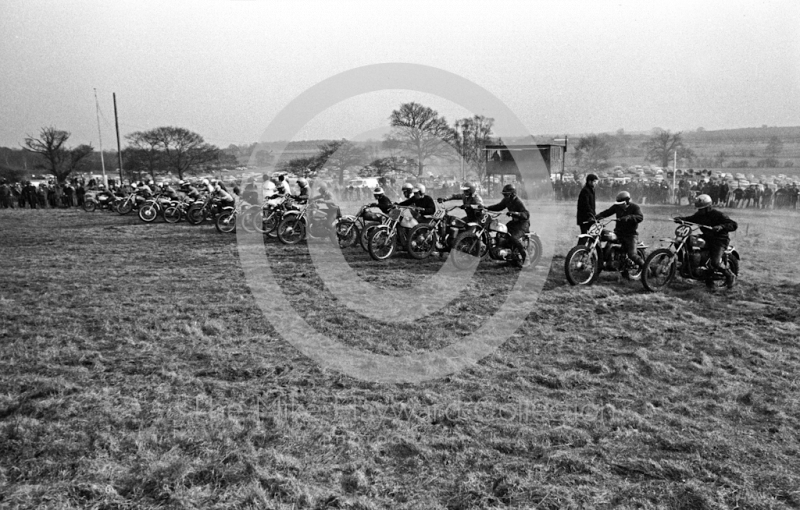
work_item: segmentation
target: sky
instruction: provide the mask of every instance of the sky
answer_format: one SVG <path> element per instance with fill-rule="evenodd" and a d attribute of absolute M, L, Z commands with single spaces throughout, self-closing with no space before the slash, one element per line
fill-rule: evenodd
<path fill-rule="evenodd" d="M 112 93 L 116 93 L 121 134 L 168 125 L 190 128 L 218 147 L 261 141 L 268 124 L 292 101 L 308 89 L 340 73 L 374 63 L 420 63 L 453 73 L 479 86 L 503 102 L 517 116 L 530 134 L 581 134 L 594 132 L 647 131 L 655 127 L 678 130 L 800 125 L 800 1 L 748 1 L 643 2 L 621 1 L 362 1 L 78 1 L 0 0 L 0 146 L 19 147 L 26 134 L 36 134 L 41 127 L 52 126 L 72 132 L 70 144 L 88 143 L 110 149 L 116 144 Z M 320 112 L 294 135 L 294 139 L 364 138 L 387 127 L 389 114 L 403 102 L 415 101 L 434 108 L 451 122 L 475 113 L 445 97 L 395 88 L 388 82 L 384 90 L 354 96 Z M 94 91 L 100 111 L 100 136 Z"/>

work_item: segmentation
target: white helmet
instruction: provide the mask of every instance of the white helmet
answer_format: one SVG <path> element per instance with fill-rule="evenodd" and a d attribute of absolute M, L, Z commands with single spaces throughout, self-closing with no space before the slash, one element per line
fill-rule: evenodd
<path fill-rule="evenodd" d="M 209 180 L 207 179 L 203 179 L 202 181 L 202 185 L 207 186 L 209 184 Z"/>
<path fill-rule="evenodd" d="M 305 178 L 299 178 L 297 181 L 298 186 L 299 186 L 302 188 L 307 188 L 309 185 L 308 180 Z"/>
<path fill-rule="evenodd" d="M 712 204 L 712 200 L 710 196 L 706 194 L 700 194 L 695 199 L 694 206 L 699 209 L 711 206 Z"/>
<path fill-rule="evenodd" d="M 423 195 L 426 193 L 426 186 L 423 184 L 418 184 L 416 187 L 420 194 Z"/>
<path fill-rule="evenodd" d="M 265 184 L 265 188 L 269 191 L 273 192 L 277 190 L 275 183 L 272 181 L 267 181 Z"/>

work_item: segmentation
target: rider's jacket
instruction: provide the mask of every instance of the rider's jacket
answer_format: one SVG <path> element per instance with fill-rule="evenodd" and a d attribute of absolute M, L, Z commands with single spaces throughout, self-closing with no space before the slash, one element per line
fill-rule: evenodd
<path fill-rule="evenodd" d="M 310 189 L 307 187 L 300 187 L 300 193 L 297 195 L 292 195 L 292 199 L 293 198 L 298 202 L 302 204 L 308 203 L 307 202 L 309 198 L 309 193 Z"/>
<path fill-rule="evenodd" d="M 693 215 L 677 218 L 681 220 L 710 227 L 721 226 L 722 230 L 718 232 L 708 228 L 701 228 L 703 238 L 710 244 L 718 243 L 727 245 L 729 241 L 729 233 L 737 230 L 738 226 L 736 222 L 732 220 L 725 214 L 718 210 L 709 207 L 698 210 Z"/>
<path fill-rule="evenodd" d="M 436 206 L 433 198 L 427 195 L 418 196 L 414 196 L 398 204 L 401 206 L 414 206 L 420 208 L 419 213 L 426 216 L 432 216 L 436 210 Z"/>
<path fill-rule="evenodd" d="M 386 215 L 393 206 L 392 202 L 389 198 L 384 195 L 380 195 L 377 201 L 377 207 Z"/>
<path fill-rule="evenodd" d="M 507 209 L 510 212 L 520 213 L 519 215 L 513 218 L 507 225 L 509 232 L 515 232 L 528 233 L 530 226 L 530 214 L 523 202 L 517 195 L 505 197 L 500 203 L 486 207 L 487 210 L 497 212 Z"/>
<path fill-rule="evenodd" d="M 637 230 L 639 222 L 643 221 L 643 215 L 639 206 L 630 201 L 625 209 L 622 204 L 615 204 L 596 215 L 597 219 L 602 219 L 610 216 L 616 213 L 617 222 L 614 231 L 619 236 L 634 236 L 638 234 Z"/>
<path fill-rule="evenodd" d="M 483 206 L 483 200 L 477 193 L 473 193 L 470 197 L 464 194 L 455 194 L 443 199 L 443 201 L 456 200 L 462 200 L 462 205 L 467 206 Z M 473 222 L 478 221 L 479 217 L 476 208 L 472 207 L 465 208 L 467 222 Z"/>

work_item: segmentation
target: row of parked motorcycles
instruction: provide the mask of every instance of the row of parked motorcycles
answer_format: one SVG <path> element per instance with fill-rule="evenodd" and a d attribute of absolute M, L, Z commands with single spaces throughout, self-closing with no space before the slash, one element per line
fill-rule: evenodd
<path fill-rule="evenodd" d="M 498 220 L 500 214 L 481 210 L 477 221 L 469 222 L 450 213 L 461 206 L 446 208 L 439 206 L 430 220 L 418 221 L 415 206 L 395 206 L 386 213 L 376 209 L 375 204 L 364 204 L 355 215 L 342 216 L 338 208 L 332 226 L 327 211 L 313 201 L 306 204 L 299 203 L 287 195 L 269 199 L 262 205 L 254 205 L 243 201 L 239 207 L 221 207 L 219 201 L 207 195 L 196 200 L 171 198 L 161 193 L 145 197 L 135 191 L 125 196 L 94 196 L 86 199 L 84 210 L 107 209 L 125 215 L 135 211 L 143 222 L 152 223 L 160 217 L 166 222 L 175 223 L 185 220 L 194 226 L 210 220 L 221 233 L 233 233 L 238 228 L 270 238 L 277 238 L 282 244 L 293 245 L 308 239 L 329 239 L 343 249 L 358 245 L 375 260 L 384 261 L 404 249 L 412 259 L 423 260 L 434 254 L 441 256 L 451 254 L 448 258 L 458 269 L 471 269 L 485 259 L 508 262 L 517 267 L 535 266 L 542 257 L 542 243 L 537 233 L 527 233 L 521 240 L 524 253 L 510 241 L 506 225 Z"/>
<path fill-rule="evenodd" d="M 596 219 L 586 234 L 579 235 L 577 245 L 570 249 L 565 259 L 565 274 L 568 282 L 572 285 L 591 285 L 596 281 L 602 271 L 618 271 L 625 280 L 640 280 L 646 290 L 653 292 L 661 290 L 667 286 L 678 276 L 687 280 L 704 281 L 708 287 L 721 287 L 725 285 L 725 275 L 711 266 L 710 253 L 703 238 L 696 233 L 707 226 L 675 219 L 679 224 L 672 238 L 661 239 L 667 246 L 647 253 L 648 246 L 639 242 L 636 248 L 640 257 L 644 260 L 644 265 L 640 268 L 627 256 L 614 232 L 605 227 L 616 220 L 612 219 L 605 222 Z M 739 271 L 740 254 L 733 246 L 729 245 L 723 254 L 723 263 L 738 277 Z"/>

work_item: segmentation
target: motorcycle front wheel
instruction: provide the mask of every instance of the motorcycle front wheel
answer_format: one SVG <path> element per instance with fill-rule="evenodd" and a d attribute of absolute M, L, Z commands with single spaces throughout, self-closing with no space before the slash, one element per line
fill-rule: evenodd
<path fill-rule="evenodd" d="M 203 210 L 203 206 L 199 205 L 191 205 L 187 211 L 186 216 L 188 222 L 193 225 L 199 225 L 204 219 Z"/>
<path fill-rule="evenodd" d="M 669 284 L 676 274 L 676 258 L 672 252 L 668 249 L 658 249 L 651 253 L 645 261 L 641 276 L 641 280 L 643 285 L 646 290 L 653 292 L 659 291 Z"/>
<path fill-rule="evenodd" d="M 600 261 L 597 251 L 585 245 L 579 245 L 572 248 L 568 253 L 565 259 L 565 275 L 570 285 L 591 285 L 596 281 L 600 273 Z"/>
<path fill-rule="evenodd" d="M 336 226 L 336 236 L 339 247 L 343 249 L 355 245 L 360 235 L 358 225 L 353 221 L 340 221 Z"/>
<path fill-rule="evenodd" d="M 478 236 L 471 232 L 463 232 L 456 237 L 450 255 L 451 260 L 457 269 L 469 269 L 478 265 L 482 259 L 482 253 L 484 254 L 489 250 L 482 249 L 480 240 Z"/>
<path fill-rule="evenodd" d="M 164 218 L 167 223 L 176 223 L 180 221 L 181 217 L 181 211 L 179 207 L 175 206 L 170 206 L 165 209 L 163 214 Z"/>
<path fill-rule="evenodd" d="M 296 244 L 302 241 L 305 237 L 306 231 L 305 233 L 306 227 L 303 221 L 297 217 L 291 217 L 282 219 L 277 228 L 277 237 L 282 243 L 290 245 Z"/>
<path fill-rule="evenodd" d="M 96 203 L 92 200 L 85 200 L 83 206 L 84 210 L 87 212 L 92 212 L 96 210 Z"/>
<path fill-rule="evenodd" d="M 412 257 L 418 260 L 424 259 L 431 255 L 434 249 L 437 236 L 431 225 L 425 224 L 420 224 L 412 228 L 408 236 L 407 245 L 407 251 Z"/>
<path fill-rule="evenodd" d="M 365 252 L 369 252 L 369 240 L 373 233 L 374 233 L 375 225 L 369 225 L 365 224 L 361 230 L 359 238 L 359 243 Z"/>
<path fill-rule="evenodd" d="M 125 200 L 117 206 L 116 210 L 119 215 L 126 215 L 130 213 L 133 209 L 133 205 L 131 200 Z"/>
<path fill-rule="evenodd" d="M 146 223 L 150 223 L 154 221 L 158 216 L 158 212 L 156 208 L 153 204 L 148 204 L 140 208 L 138 215 L 140 219 Z"/>
<path fill-rule="evenodd" d="M 380 229 L 375 229 L 369 240 L 368 249 L 370 255 L 374 260 L 381 261 L 388 259 L 394 252 L 396 245 L 396 235 L 393 235 L 388 228 L 382 228 Z"/>
<path fill-rule="evenodd" d="M 235 232 L 236 228 L 236 214 L 232 211 L 225 211 L 218 216 L 215 222 L 215 226 L 219 233 L 230 233 Z"/>

